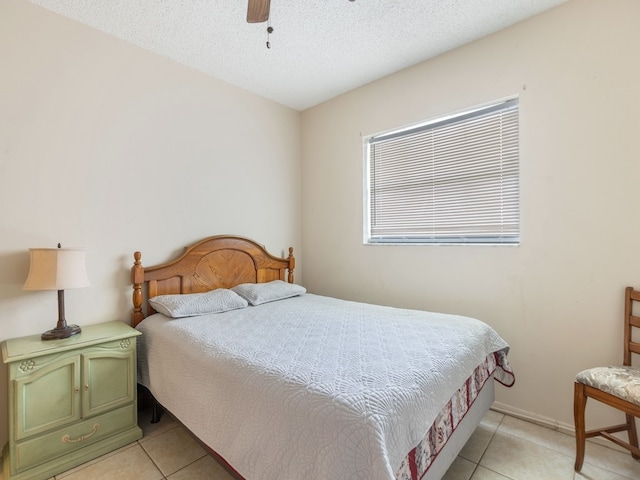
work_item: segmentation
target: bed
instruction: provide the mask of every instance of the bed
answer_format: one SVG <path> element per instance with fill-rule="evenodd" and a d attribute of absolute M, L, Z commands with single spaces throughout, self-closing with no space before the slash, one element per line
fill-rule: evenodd
<path fill-rule="evenodd" d="M 138 380 L 161 406 L 169 411 L 211 450 L 240 480 L 434 480 L 441 479 L 494 400 L 494 379 L 509 387 L 515 380 L 507 359 L 508 345 L 491 327 L 474 318 L 373 305 L 315 295 L 294 282 L 295 260 L 292 247 L 284 258 L 272 255 L 260 244 L 243 236 L 212 236 L 186 248 L 178 258 L 157 266 L 143 267 L 141 252 L 134 252 L 132 325 L 143 333 L 139 339 Z"/>

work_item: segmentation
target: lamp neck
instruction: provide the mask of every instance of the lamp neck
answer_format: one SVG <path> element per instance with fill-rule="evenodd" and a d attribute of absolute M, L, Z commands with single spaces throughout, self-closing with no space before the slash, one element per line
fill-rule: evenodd
<path fill-rule="evenodd" d="M 58 290 L 58 320 L 56 328 L 66 328 L 67 324 L 65 317 L 64 290 Z"/>

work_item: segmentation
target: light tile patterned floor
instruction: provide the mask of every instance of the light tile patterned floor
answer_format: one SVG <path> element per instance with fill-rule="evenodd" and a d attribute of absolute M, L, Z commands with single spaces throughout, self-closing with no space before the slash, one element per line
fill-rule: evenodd
<path fill-rule="evenodd" d="M 640 480 L 640 461 L 634 461 L 629 454 L 594 444 L 588 443 L 584 469 L 579 475 L 573 471 L 575 446 L 574 437 L 491 411 L 486 416 L 445 476 L 443 480 Z M 140 424 L 145 434 L 144 438 L 107 455 L 56 476 L 54 480 L 235 480 L 201 446 L 183 427 L 166 414 L 159 424 L 151 425 L 146 411 L 140 415 Z M 4 480 L 1 472 L 0 480 Z"/>

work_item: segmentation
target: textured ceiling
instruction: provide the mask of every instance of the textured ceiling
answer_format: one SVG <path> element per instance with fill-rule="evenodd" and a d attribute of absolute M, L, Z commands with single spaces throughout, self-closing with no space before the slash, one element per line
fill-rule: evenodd
<path fill-rule="evenodd" d="M 567 0 L 271 0 L 270 23 L 274 30 L 267 49 L 267 23 L 251 24 L 246 23 L 247 0 L 30 0 L 36 4 L 136 45 L 295 109 L 303 110 L 355 88 L 504 28 L 562 3 Z"/>

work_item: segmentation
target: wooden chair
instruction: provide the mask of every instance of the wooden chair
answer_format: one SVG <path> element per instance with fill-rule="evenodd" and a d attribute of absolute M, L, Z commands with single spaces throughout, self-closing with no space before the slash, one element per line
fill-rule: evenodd
<path fill-rule="evenodd" d="M 574 387 L 574 416 L 576 435 L 576 453 L 575 470 L 580 472 L 584 459 L 586 438 L 601 436 L 630 451 L 634 459 L 640 459 L 640 452 L 635 421 L 635 417 L 640 417 L 640 368 L 631 366 L 631 353 L 640 354 L 640 343 L 634 342 L 632 332 L 634 326 L 640 328 L 640 316 L 634 315 L 634 304 L 640 301 L 640 291 L 627 287 L 625 291 L 624 324 L 624 348 L 623 365 L 592 368 L 581 372 L 577 375 Z M 622 424 L 593 430 L 585 431 L 585 406 L 588 398 L 592 398 L 619 410 L 625 413 L 626 422 Z M 613 433 L 628 431 L 628 443 L 613 435 Z"/>

